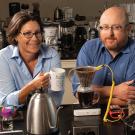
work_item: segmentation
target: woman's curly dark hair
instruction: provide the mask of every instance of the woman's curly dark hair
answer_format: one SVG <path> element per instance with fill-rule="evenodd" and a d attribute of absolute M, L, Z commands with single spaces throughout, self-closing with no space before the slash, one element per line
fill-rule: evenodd
<path fill-rule="evenodd" d="M 15 39 L 18 34 L 19 34 L 21 29 L 23 25 L 29 21 L 36 21 L 39 25 L 42 33 L 43 31 L 43 25 L 40 17 L 36 15 L 35 16 L 32 12 L 28 11 L 21 11 L 19 12 L 18 12 L 14 15 L 9 24 L 8 27 L 7 31 L 8 43 L 13 45 L 17 45 L 17 41 Z"/>

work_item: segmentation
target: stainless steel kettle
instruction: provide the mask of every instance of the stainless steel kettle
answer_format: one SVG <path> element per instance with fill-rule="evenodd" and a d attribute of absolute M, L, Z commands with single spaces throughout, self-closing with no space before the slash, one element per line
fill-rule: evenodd
<path fill-rule="evenodd" d="M 60 108 L 56 109 L 56 106 L 51 96 L 50 96 L 46 93 L 45 93 L 41 90 L 40 90 L 37 92 L 32 96 L 28 105 L 27 112 L 26 121 L 27 127 L 27 131 L 29 134 L 38 135 L 46 135 L 54 133 L 58 131 L 58 114 L 59 110 L 63 107 L 58 107 Z"/>

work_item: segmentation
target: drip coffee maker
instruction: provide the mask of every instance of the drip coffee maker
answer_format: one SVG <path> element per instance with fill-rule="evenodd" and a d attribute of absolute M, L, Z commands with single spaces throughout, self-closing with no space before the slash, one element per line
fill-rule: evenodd
<path fill-rule="evenodd" d="M 100 65 L 96 67 L 90 66 L 79 67 L 74 69 L 71 69 L 69 72 L 69 79 L 71 80 L 72 75 L 73 77 L 72 83 L 79 85 L 77 89 L 77 94 L 79 102 L 79 109 L 78 107 L 74 107 L 74 114 L 73 131 L 73 135 L 84 134 L 91 134 L 98 135 L 100 134 L 101 120 L 100 118 L 101 110 L 98 105 L 95 104 L 98 103 L 99 99 L 99 94 L 93 90 L 95 89 L 92 88 L 92 84 L 94 76 L 96 72 L 104 67 L 106 67 L 111 71 L 112 77 L 112 84 L 110 92 L 110 96 L 108 102 L 105 114 L 104 115 L 103 121 L 106 122 L 108 122 L 109 121 L 108 116 L 107 118 L 110 108 L 113 90 L 115 85 L 113 73 L 111 69 L 108 65 L 104 64 L 105 65 Z M 75 83 L 75 81 L 73 81 L 77 78 L 79 83 Z"/>
<path fill-rule="evenodd" d="M 75 69 L 70 70 L 69 75 L 70 77 L 72 74 L 76 74 L 79 80 L 80 85 L 78 86 L 77 93 L 78 98 L 80 106 L 82 107 L 80 108 L 90 108 L 94 105 L 99 101 L 99 94 L 92 89 L 92 86 L 91 86 L 94 75 L 97 70 L 96 67 L 88 66 L 84 67 L 80 67 Z"/>
<path fill-rule="evenodd" d="M 73 131 L 73 135 L 84 134 L 90 134 L 99 135 L 100 127 L 99 114 L 100 116 L 101 110 L 101 109 L 96 106 L 94 106 L 99 100 L 99 94 L 93 90 L 92 85 L 92 81 L 96 71 L 103 67 L 100 67 L 100 68 L 89 66 L 85 66 L 87 67 L 80 67 L 73 69 L 72 68 L 69 72 L 69 77 L 70 81 L 73 75 L 74 78 L 75 76 L 77 77 L 79 81 L 79 85 L 77 89 L 77 94 L 79 102 L 79 107 L 74 106 L 74 114 Z M 75 83 L 74 80 L 73 83 Z"/>

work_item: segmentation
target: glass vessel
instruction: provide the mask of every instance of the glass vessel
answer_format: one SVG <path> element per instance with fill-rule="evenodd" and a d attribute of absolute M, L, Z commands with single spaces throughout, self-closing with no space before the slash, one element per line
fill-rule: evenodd
<path fill-rule="evenodd" d="M 92 89 L 92 82 L 95 72 L 97 71 L 95 67 L 89 66 L 85 66 L 87 67 L 80 67 L 73 69 L 72 68 L 69 72 L 69 76 L 73 75 L 73 74 L 75 75 L 76 74 L 79 80 L 79 85 L 77 89 L 77 93 L 79 102 L 81 107 L 83 108 L 87 108 L 91 107 L 98 102 L 99 98 L 99 94 Z"/>

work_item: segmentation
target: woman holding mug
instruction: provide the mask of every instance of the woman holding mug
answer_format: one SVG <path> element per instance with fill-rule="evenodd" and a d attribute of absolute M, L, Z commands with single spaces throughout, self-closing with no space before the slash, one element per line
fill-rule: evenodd
<path fill-rule="evenodd" d="M 11 20 L 8 27 L 8 41 L 10 45 L 0 51 L 0 101 L 0 105 L 8 105 L 21 106 L 25 104 L 28 96 L 31 93 L 42 87 L 46 90 L 49 86 L 49 81 L 50 77 L 49 74 L 44 75 L 46 74 L 45 73 L 50 71 L 52 68 L 56 67 L 60 67 L 60 58 L 58 54 L 54 49 L 42 44 L 43 30 L 42 22 L 41 21 L 39 17 L 29 12 L 24 11 L 22 12 L 23 11 L 16 13 Z M 57 105 L 60 105 L 62 99 L 63 93 L 63 91 L 56 92 L 49 90 L 48 91 L 49 95 L 51 95 Z"/>

